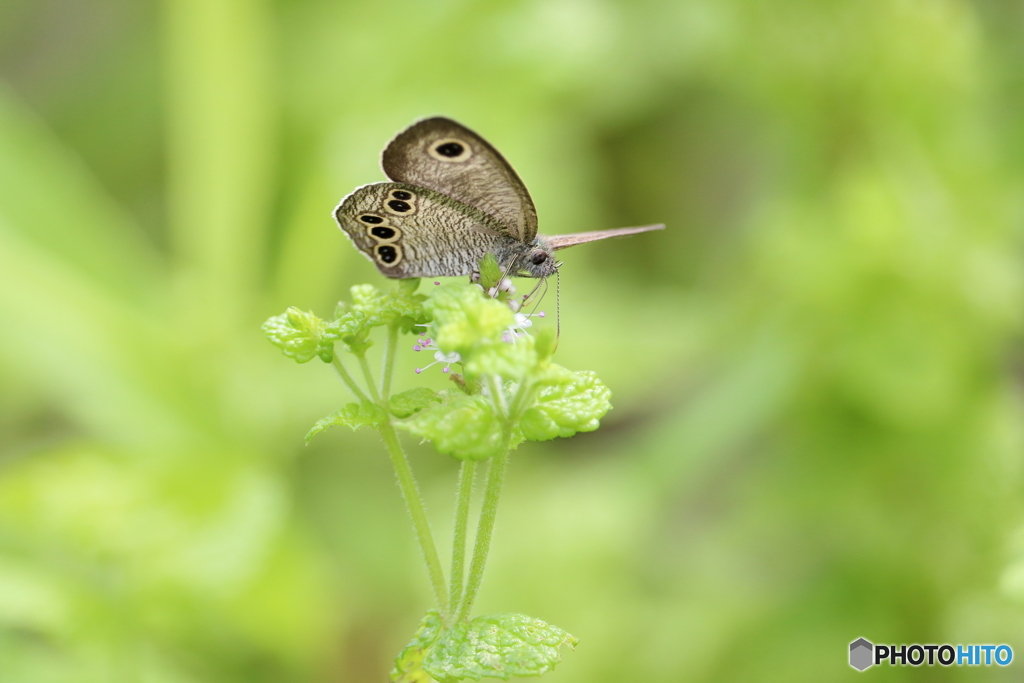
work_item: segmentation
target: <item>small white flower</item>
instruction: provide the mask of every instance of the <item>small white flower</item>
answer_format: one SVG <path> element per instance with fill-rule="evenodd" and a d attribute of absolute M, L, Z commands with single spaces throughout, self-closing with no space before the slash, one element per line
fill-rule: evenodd
<path fill-rule="evenodd" d="M 540 313 L 532 314 L 515 313 L 514 322 L 503 335 L 503 341 L 510 343 L 514 343 L 519 336 L 523 334 L 528 334 L 527 328 L 531 327 L 533 323 L 530 319 L 534 314 L 540 317 L 544 317 L 545 313 L 541 312 Z"/>
<path fill-rule="evenodd" d="M 461 362 L 461 356 L 458 352 L 445 353 L 438 348 L 434 340 L 425 336 L 426 332 L 422 332 L 421 337 L 413 348 L 414 351 L 431 350 L 435 350 L 434 356 L 435 361 L 422 368 L 415 368 L 417 374 L 437 363 L 445 363 L 444 373 L 449 373 L 451 364 Z"/>
<path fill-rule="evenodd" d="M 492 298 L 496 298 L 499 292 L 506 292 L 513 295 L 517 290 L 509 278 L 502 278 L 495 287 L 491 287 L 487 292 L 488 296 Z"/>
<path fill-rule="evenodd" d="M 433 365 L 439 363 L 444 363 L 445 365 L 443 372 L 446 373 L 450 372 L 450 365 L 453 363 L 458 363 L 462 361 L 460 354 L 456 352 L 446 353 L 439 350 L 434 353 L 435 361 L 422 368 L 418 368 L 414 371 L 419 374 Z"/>

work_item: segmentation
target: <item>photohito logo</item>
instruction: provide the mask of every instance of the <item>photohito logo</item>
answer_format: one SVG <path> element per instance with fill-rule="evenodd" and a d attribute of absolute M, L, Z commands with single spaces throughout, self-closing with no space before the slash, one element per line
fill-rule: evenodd
<path fill-rule="evenodd" d="M 875 645 L 864 638 L 859 638 L 849 644 L 849 665 L 859 671 L 863 671 L 876 664 L 887 663 L 891 666 L 919 666 L 923 664 L 947 666 L 988 666 L 993 665 L 1005 666 L 1010 664 L 1013 658 L 1012 648 L 1006 644 L 960 645 L 947 644 Z"/>

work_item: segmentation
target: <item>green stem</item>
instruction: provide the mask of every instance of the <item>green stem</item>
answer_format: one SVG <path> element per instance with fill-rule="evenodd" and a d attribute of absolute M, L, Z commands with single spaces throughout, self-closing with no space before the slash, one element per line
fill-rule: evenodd
<path fill-rule="evenodd" d="M 420 493 L 407 458 L 392 424 L 387 403 L 393 369 L 398 330 L 396 325 L 389 330 L 388 346 L 385 354 L 382 386 L 383 400 L 375 384 L 365 353 L 356 354 L 358 358 L 372 401 L 383 409 L 386 419 L 378 428 L 390 457 L 405 504 L 412 520 L 416 538 L 425 561 L 438 608 L 446 619 L 449 612 L 447 588 L 441 563 L 428 522 Z M 333 364 L 341 378 L 359 400 L 369 400 L 343 365 L 339 357 L 335 356 Z"/>
<path fill-rule="evenodd" d="M 425 561 L 438 608 L 442 614 L 442 619 L 446 618 L 449 612 L 448 605 L 448 595 L 441 563 L 433 538 L 419 491 L 407 458 L 390 419 L 380 425 L 379 429 L 389 453 L 407 509 L 412 519 L 416 537 Z"/>
<path fill-rule="evenodd" d="M 499 415 L 503 420 L 507 420 L 509 416 L 508 409 L 502 389 L 501 378 L 497 375 L 487 375 L 486 378 L 493 403 Z"/>
<path fill-rule="evenodd" d="M 520 413 L 524 411 L 524 406 L 527 396 L 531 393 L 532 389 L 531 383 L 528 379 L 524 379 L 518 386 L 516 393 L 513 397 L 508 409 L 509 410 L 508 417 L 510 424 L 517 424 L 522 416 Z"/>
<path fill-rule="evenodd" d="M 344 366 L 339 356 L 335 353 L 332 363 L 335 369 L 345 384 L 358 400 L 363 401 L 368 400 L 364 392 L 362 391 Z"/>
<path fill-rule="evenodd" d="M 384 365 L 383 369 L 381 394 L 384 401 L 387 402 L 390 396 L 390 391 L 392 380 L 399 329 L 397 323 L 392 323 L 389 327 L 388 331 L 387 344 L 384 356 Z"/>
<path fill-rule="evenodd" d="M 358 359 L 373 402 L 381 406 L 386 411 L 387 407 L 381 404 L 381 400 L 376 386 L 373 380 L 373 377 L 365 353 L 357 354 Z"/>
<path fill-rule="evenodd" d="M 464 460 L 461 465 L 457 492 L 455 521 L 453 538 L 450 585 L 450 600 L 452 613 L 458 608 L 462 595 L 464 572 L 465 550 L 472 492 L 476 468 L 476 462 L 472 460 Z"/>
<path fill-rule="evenodd" d="M 465 595 L 455 621 L 467 620 L 480 586 L 492 537 L 497 508 L 508 459 L 508 450 L 490 460 L 484 498 Z"/>

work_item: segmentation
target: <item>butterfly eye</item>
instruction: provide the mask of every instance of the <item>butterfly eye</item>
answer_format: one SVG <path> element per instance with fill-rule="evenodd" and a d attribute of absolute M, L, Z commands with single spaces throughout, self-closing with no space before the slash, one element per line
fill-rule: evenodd
<path fill-rule="evenodd" d="M 539 250 L 532 253 L 530 257 L 531 262 L 536 265 L 539 265 L 548 259 L 548 254 L 541 250 Z"/>
<path fill-rule="evenodd" d="M 361 215 L 359 218 L 362 222 L 375 225 L 383 223 L 383 219 L 380 217 L 372 215 Z"/>
<path fill-rule="evenodd" d="M 396 190 L 391 193 L 391 195 L 394 199 L 401 200 L 408 200 L 412 198 L 412 194 L 409 192 L 401 190 Z"/>
<path fill-rule="evenodd" d="M 410 204 L 406 202 L 401 200 L 396 199 L 388 202 L 387 205 L 393 210 L 397 212 L 408 212 L 411 208 Z"/>
<path fill-rule="evenodd" d="M 377 246 L 377 252 L 382 262 L 389 264 L 395 262 L 398 258 L 398 252 L 395 246 L 387 245 Z"/>
<path fill-rule="evenodd" d="M 382 226 L 371 228 L 370 233 L 382 239 L 387 240 L 393 238 L 397 232 L 393 228 Z"/>
<path fill-rule="evenodd" d="M 445 139 L 434 142 L 427 148 L 430 155 L 441 161 L 448 162 L 463 162 L 469 159 L 472 155 L 472 151 L 466 143 L 456 139 Z"/>
<path fill-rule="evenodd" d="M 454 142 L 448 142 L 435 147 L 435 151 L 439 154 L 446 157 L 452 158 L 460 156 L 464 152 L 464 148 L 460 143 Z"/>

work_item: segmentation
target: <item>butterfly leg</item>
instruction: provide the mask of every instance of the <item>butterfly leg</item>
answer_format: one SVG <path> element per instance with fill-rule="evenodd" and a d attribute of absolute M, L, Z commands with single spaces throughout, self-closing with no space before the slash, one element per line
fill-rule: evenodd
<path fill-rule="evenodd" d="M 496 286 L 489 289 L 487 293 L 490 298 L 495 298 L 499 292 L 515 293 L 516 289 L 511 280 L 503 276 Z M 474 270 L 470 277 L 471 284 L 480 284 L 481 278 L 479 270 Z"/>
<path fill-rule="evenodd" d="M 510 273 L 514 269 L 516 262 L 516 258 L 511 258 L 496 286 L 489 289 L 487 293 L 492 298 L 496 298 L 500 292 L 507 292 L 511 294 L 515 293 L 516 289 L 509 278 Z"/>
<path fill-rule="evenodd" d="M 513 295 L 516 291 L 516 288 L 510 279 L 503 277 L 496 286 L 489 289 L 487 294 L 492 298 L 496 298 L 500 292 L 506 292 Z"/>
<path fill-rule="evenodd" d="M 544 295 L 547 291 L 547 278 L 539 278 L 537 284 L 533 287 L 529 293 L 523 296 L 523 300 L 524 306 L 528 299 L 534 296 L 534 295 L 543 284 L 544 286 L 544 291 L 541 296 L 537 301 L 538 305 L 541 300 L 542 300 Z"/>

